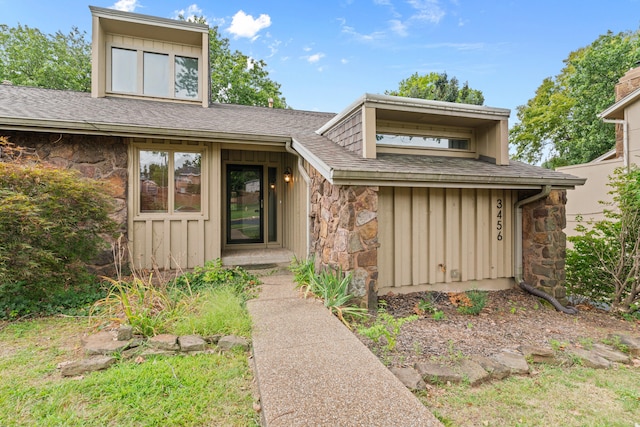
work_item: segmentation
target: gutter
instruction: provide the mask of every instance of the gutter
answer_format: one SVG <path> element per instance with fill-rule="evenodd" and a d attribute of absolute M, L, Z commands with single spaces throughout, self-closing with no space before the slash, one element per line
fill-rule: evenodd
<path fill-rule="evenodd" d="M 628 123 L 626 119 L 607 119 L 603 118 L 603 123 L 608 123 L 621 124 L 623 127 L 623 165 L 628 173 L 630 168 L 629 151 L 628 128 Z"/>

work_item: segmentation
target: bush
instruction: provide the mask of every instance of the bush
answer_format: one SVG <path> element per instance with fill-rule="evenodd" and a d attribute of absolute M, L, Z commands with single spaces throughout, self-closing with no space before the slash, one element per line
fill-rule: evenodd
<path fill-rule="evenodd" d="M 589 223 L 590 228 L 580 225 L 577 229 L 581 235 L 567 238 L 573 243 L 573 249 L 568 249 L 566 261 L 567 287 L 570 294 L 585 296 L 595 301 L 609 303 L 615 312 L 630 313 L 640 310 L 640 169 L 634 168 L 626 173 L 623 169 L 617 169 L 609 184 L 612 188 L 613 202 L 611 210 L 605 210 L 605 220 Z"/>
<path fill-rule="evenodd" d="M 0 317 L 13 317 L 32 312 L 49 312 L 58 310 L 51 303 L 59 300 L 61 295 L 74 295 L 81 301 L 83 292 L 96 290 L 94 278 L 86 272 L 85 263 L 93 259 L 104 244 L 101 234 L 113 231 L 116 225 L 109 217 L 112 207 L 112 200 L 104 185 L 96 181 L 83 178 L 75 171 L 58 169 L 40 163 L 0 162 L 0 250 Z M 6 139 L 0 138 L 0 148 L 7 144 Z"/>

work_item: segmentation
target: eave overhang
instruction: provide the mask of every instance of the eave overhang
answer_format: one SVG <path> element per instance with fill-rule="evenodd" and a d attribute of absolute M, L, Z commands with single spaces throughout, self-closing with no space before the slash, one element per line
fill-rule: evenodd
<path fill-rule="evenodd" d="M 620 120 L 624 119 L 624 112 L 626 107 L 640 99 L 640 88 L 638 88 L 605 110 L 599 113 L 597 117 L 601 119 Z"/>

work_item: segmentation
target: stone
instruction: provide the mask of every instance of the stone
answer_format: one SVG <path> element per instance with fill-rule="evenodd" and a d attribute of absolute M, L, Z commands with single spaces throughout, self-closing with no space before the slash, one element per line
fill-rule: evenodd
<path fill-rule="evenodd" d="M 607 369 L 611 367 L 611 362 L 601 356 L 599 356 L 596 352 L 580 348 L 570 347 L 572 348 L 567 349 L 567 353 L 572 356 L 577 357 L 581 361 L 582 365 L 590 368 L 599 369 Z"/>
<path fill-rule="evenodd" d="M 349 292 L 355 297 L 362 297 L 366 295 L 367 288 L 366 290 L 367 279 L 369 278 L 369 274 L 365 269 L 359 268 L 354 271 L 350 285 Z"/>
<path fill-rule="evenodd" d="M 94 356 L 87 358 L 60 365 L 61 375 L 67 377 L 78 376 L 90 372 L 107 369 L 117 361 L 113 356 Z"/>
<path fill-rule="evenodd" d="M 529 374 L 529 366 L 525 358 L 522 354 L 508 350 L 504 350 L 500 352 L 491 356 L 492 359 L 508 368 L 511 374 Z"/>
<path fill-rule="evenodd" d="M 474 355 L 470 359 L 480 365 L 488 374 L 490 379 L 494 379 L 499 380 L 503 379 L 507 377 L 511 374 L 511 369 L 506 366 L 501 364 L 494 360 L 488 357 L 479 355 Z"/>
<path fill-rule="evenodd" d="M 604 358 L 612 362 L 619 363 L 627 364 L 631 364 L 631 358 L 626 354 L 619 351 L 613 349 L 603 344 L 597 343 L 593 345 L 592 351 Z"/>
<path fill-rule="evenodd" d="M 535 363 L 557 364 L 561 362 L 557 359 L 553 350 L 549 348 L 523 345 L 519 347 L 519 351 L 524 355 L 525 359 Z"/>
<path fill-rule="evenodd" d="M 356 232 L 350 232 L 348 236 L 347 251 L 349 254 L 362 251 L 364 249 L 360 239 L 360 234 Z"/>
<path fill-rule="evenodd" d="M 123 351 L 129 347 L 129 341 L 120 341 L 115 339 L 115 335 L 109 332 L 99 332 L 99 333 L 83 338 L 82 341 L 86 354 L 91 355 L 109 355 Z"/>
<path fill-rule="evenodd" d="M 209 344 L 217 344 L 222 336 L 224 336 L 221 334 L 217 334 L 205 337 L 204 338 L 205 342 Z"/>
<path fill-rule="evenodd" d="M 611 334 L 607 336 L 609 340 L 614 342 L 618 342 L 623 345 L 626 346 L 632 356 L 640 356 L 640 338 L 636 338 L 625 335 L 615 334 Z"/>
<path fill-rule="evenodd" d="M 149 356 L 154 356 L 158 355 L 163 356 L 173 356 L 177 354 L 177 350 L 165 350 L 154 348 L 149 348 L 140 353 L 140 356 L 144 357 Z"/>
<path fill-rule="evenodd" d="M 377 249 L 372 249 L 367 251 L 359 253 L 357 257 L 357 262 L 359 267 L 372 267 L 377 265 Z"/>
<path fill-rule="evenodd" d="M 378 233 L 378 223 L 377 219 L 373 219 L 375 220 L 370 221 L 362 226 L 358 229 L 361 237 L 365 242 L 373 239 L 377 237 Z"/>
<path fill-rule="evenodd" d="M 476 385 L 482 383 L 490 378 L 490 374 L 478 363 L 472 360 L 464 359 L 455 367 L 460 370 L 462 374 L 464 379 L 469 382 L 470 385 Z"/>
<path fill-rule="evenodd" d="M 177 351 L 179 350 L 178 338 L 176 335 L 168 334 L 161 334 L 153 337 L 148 340 L 148 344 L 151 348 L 160 350 Z"/>
<path fill-rule="evenodd" d="M 433 384 L 452 383 L 461 383 L 464 379 L 463 374 L 459 371 L 457 371 L 448 366 L 434 363 L 417 363 L 413 366 L 425 382 Z"/>
<path fill-rule="evenodd" d="M 178 337 L 178 343 L 180 347 L 180 351 L 184 352 L 201 351 L 205 350 L 206 345 L 206 341 L 201 337 L 197 335 L 188 335 L 186 336 L 182 336 Z"/>
<path fill-rule="evenodd" d="M 122 341 L 127 341 L 132 339 L 133 337 L 133 327 L 130 325 L 120 325 L 117 331 L 117 340 Z"/>
<path fill-rule="evenodd" d="M 232 335 L 228 335 L 230 336 L 225 336 L 221 338 L 218 342 L 218 347 L 224 350 L 229 350 L 239 348 L 245 351 L 249 349 L 249 341 L 245 338 Z"/>
<path fill-rule="evenodd" d="M 411 390 L 422 390 L 426 389 L 426 384 L 419 373 L 415 369 L 408 367 L 391 367 L 390 370 L 405 386 Z"/>
<path fill-rule="evenodd" d="M 376 218 L 377 218 L 377 214 L 378 213 L 367 210 L 362 210 L 364 211 L 359 212 L 356 217 L 356 224 L 357 226 L 361 226 L 371 221 Z"/>
<path fill-rule="evenodd" d="M 355 221 L 355 211 L 352 205 L 348 205 L 343 207 L 340 211 L 339 216 L 339 227 L 349 230 L 353 230 Z"/>

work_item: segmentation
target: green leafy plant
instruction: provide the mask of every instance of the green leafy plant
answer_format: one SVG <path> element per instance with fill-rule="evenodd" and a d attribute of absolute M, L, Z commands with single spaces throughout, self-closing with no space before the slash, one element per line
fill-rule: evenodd
<path fill-rule="evenodd" d="M 289 267 L 289 269 L 293 274 L 297 289 L 304 289 L 305 295 L 309 292 L 314 293 L 310 288 L 313 282 L 313 279 L 315 275 L 315 258 L 311 256 L 305 260 L 301 260 L 295 257 Z"/>
<path fill-rule="evenodd" d="M 428 297 L 418 302 L 418 308 L 422 311 L 426 313 L 433 313 L 437 311 L 437 308 L 431 296 Z"/>
<path fill-rule="evenodd" d="M 441 310 L 436 310 L 432 315 L 432 319 L 438 321 L 445 320 L 446 318 L 446 317 L 445 313 Z"/>
<path fill-rule="evenodd" d="M 484 291 L 475 290 L 471 290 L 464 293 L 468 297 L 468 302 L 458 305 L 457 311 L 462 314 L 474 315 L 478 315 L 485 306 L 487 301 L 487 293 Z"/>
<path fill-rule="evenodd" d="M 310 288 L 312 292 L 324 301 L 324 305 L 333 313 L 350 329 L 350 320 L 361 320 L 367 317 L 367 309 L 351 304 L 353 297 L 348 290 L 349 285 L 351 281 L 351 274 L 344 275 L 341 270 L 326 269 L 318 275 L 314 275 L 311 281 Z"/>
<path fill-rule="evenodd" d="M 400 332 L 402 326 L 406 323 L 414 321 L 418 319 L 418 315 L 413 315 L 405 317 L 395 317 L 388 313 L 384 309 L 380 309 L 377 314 L 376 320 L 372 326 L 367 327 L 363 326 L 358 329 L 358 333 L 371 339 L 378 344 L 383 336 L 386 341 L 385 348 L 389 351 L 393 351 L 397 344 L 397 338 Z"/>

